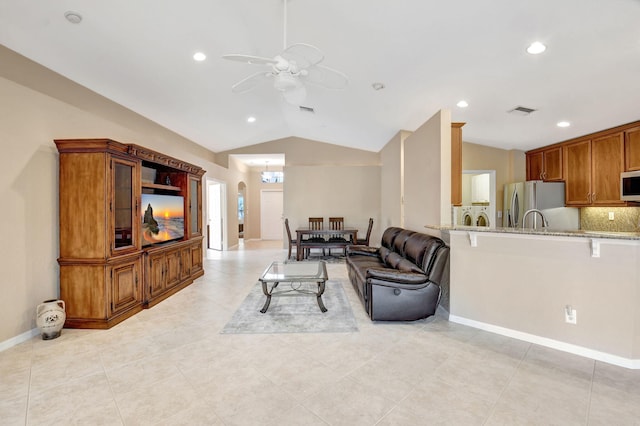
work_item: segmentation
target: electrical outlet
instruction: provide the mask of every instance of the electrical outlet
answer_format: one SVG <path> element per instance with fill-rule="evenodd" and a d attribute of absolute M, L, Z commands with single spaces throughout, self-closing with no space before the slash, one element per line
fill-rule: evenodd
<path fill-rule="evenodd" d="M 615 220 L 614 219 L 614 212 L 609 212 L 608 215 L 608 219 L 611 221 Z"/>
<path fill-rule="evenodd" d="M 565 308 L 565 322 L 571 324 L 577 324 L 577 310 L 572 308 L 569 304 Z"/>

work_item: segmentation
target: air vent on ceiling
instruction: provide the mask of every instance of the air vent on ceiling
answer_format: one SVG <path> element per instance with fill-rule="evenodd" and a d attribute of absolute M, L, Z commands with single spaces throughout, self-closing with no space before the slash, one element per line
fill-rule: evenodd
<path fill-rule="evenodd" d="M 508 111 L 508 113 L 509 113 L 517 115 L 526 116 L 537 110 L 531 108 L 520 106 L 518 106 L 513 109 Z"/>
<path fill-rule="evenodd" d="M 300 106 L 299 107 L 300 111 L 302 112 L 315 113 L 314 109 L 312 107 Z"/>

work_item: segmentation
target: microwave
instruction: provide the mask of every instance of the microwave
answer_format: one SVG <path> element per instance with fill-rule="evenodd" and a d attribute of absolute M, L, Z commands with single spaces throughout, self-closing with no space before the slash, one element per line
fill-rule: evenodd
<path fill-rule="evenodd" d="M 621 173 L 621 200 L 626 201 L 636 201 L 640 202 L 640 171 L 633 171 L 629 172 L 625 172 Z"/>

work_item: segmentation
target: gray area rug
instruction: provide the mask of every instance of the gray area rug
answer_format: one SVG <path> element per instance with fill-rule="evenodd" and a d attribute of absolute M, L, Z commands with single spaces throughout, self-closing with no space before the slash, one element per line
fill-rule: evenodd
<path fill-rule="evenodd" d="M 322 299 L 327 310 L 325 314 L 321 312 L 315 294 L 303 294 L 292 291 L 273 296 L 268 310 L 263 315 L 260 311 L 266 299 L 260 281 L 256 284 L 230 320 L 220 333 L 227 334 L 293 333 L 321 333 L 358 332 L 357 324 L 351 307 L 340 281 L 328 280 L 326 284 Z M 316 290 L 317 285 L 313 283 L 292 283 L 296 287 L 302 285 L 301 289 Z M 275 291 L 291 290 L 291 283 L 281 283 Z"/>

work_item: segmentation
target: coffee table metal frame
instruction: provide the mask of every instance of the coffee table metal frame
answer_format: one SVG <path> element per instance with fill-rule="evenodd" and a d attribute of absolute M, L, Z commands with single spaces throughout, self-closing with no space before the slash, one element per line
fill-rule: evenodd
<path fill-rule="evenodd" d="M 324 305 L 321 297 L 325 289 L 325 284 L 328 278 L 325 261 L 311 262 L 298 262 L 274 261 L 267 268 L 259 279 L 262 284 L 263 293 L 265 294 L 266 300 L 264 305 L 260 312 L 265 314 L 268 309 L 273 295 L 284 293 L 295 292 L 305 294 L 315 294 L 320 309 L 323 313 L 328 310 Z M 317 291 L 313 291 L 301 288 L 301 284 L 305 282 L 317 283 Z M 278 285 L 283 282 L 290 283 L 291 289 L 274 292 Z M 296 283 L 300 283 L 298 287 L 293 286 Z"/>

